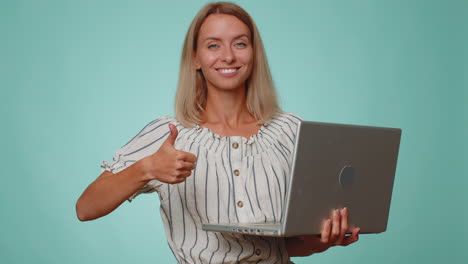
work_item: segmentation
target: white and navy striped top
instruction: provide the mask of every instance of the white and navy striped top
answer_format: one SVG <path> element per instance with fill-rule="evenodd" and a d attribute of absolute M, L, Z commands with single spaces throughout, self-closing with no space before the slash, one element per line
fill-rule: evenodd
<path fill-rule="evenodd" d="M 281 220 L 288 181 L 296 128 L 299 117 L 290 113 L 280 112 L 260 128 L 259 132 L 248 140 L 242 136 L 222 137 L 212 133 L 210 129 L 196 125 L 190 128 L 183 127 L 175 118 L 168 116 L 161 117 L 149 123 L 132 139 L 114 154 L 113 162 L 102 161 L 102 171 L 106 170 L 117 173 L 139 160 L 156 152 L 170 133 L 168 124 L 173 123 L 179 131 L 175 144 L 176 149 L 193 153 L 197 156 L 196 168 L 185 182 L 173 185 L 152 180 L 127 200 L 132 201 L 139 194 L 157 191 L 161 202 L 160 210 L 166 233 L 168 244 L 179 263 L 290 263 L 283 238 L 278 238 L 216 232 L 207 232 L 201 229 L 202 223 L 250 223 L 273 222 Z"/>

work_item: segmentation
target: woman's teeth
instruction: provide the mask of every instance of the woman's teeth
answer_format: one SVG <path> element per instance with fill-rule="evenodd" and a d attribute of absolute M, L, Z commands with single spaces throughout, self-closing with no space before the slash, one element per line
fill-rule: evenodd
<path fill-rule="evenodd" d="M 237 71 L 236 67 L 235 69 L 221 69 L 217 70 L 220 71 L 222 73 L 232 73 L 236 71 Z"/>

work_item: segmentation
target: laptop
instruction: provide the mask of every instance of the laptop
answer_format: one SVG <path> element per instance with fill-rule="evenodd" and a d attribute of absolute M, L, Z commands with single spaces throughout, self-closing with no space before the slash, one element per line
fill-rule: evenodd
<path fill-rule="evenodd" d="M 208 231 L 240 233 L 244 234 L 283 237 L 305 235 L 317 235 L 321 233 L 323 219 L 330 218 L 332 210 L 347 207 L 349 214 L 348 223 L 350 227 L 361 227 L 360 234 L 379 233 L 386 231 L 399 149 L 401 134 L 401 129 L 381 127 L 303 121 L 298 124 L 288 187 L 282 221 L 275 223 L 233 223 L 203 224 L 202 228 Z"/>

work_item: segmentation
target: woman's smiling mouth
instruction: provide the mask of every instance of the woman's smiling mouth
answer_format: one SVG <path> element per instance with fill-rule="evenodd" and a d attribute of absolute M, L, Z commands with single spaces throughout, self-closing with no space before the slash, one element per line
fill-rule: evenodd
<path fill-rule="evenodd" d="M 222 75 L 224 77 L 231 77 L 235 76 L 240 68 L 241 67 L 231 67 L 229 68 L 216 68 L 216 71 Z"/>

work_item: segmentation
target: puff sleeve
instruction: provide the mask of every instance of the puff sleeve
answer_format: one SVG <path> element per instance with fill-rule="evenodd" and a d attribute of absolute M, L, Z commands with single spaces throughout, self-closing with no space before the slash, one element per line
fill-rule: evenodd
<path fill-rule="evenodd" d="M 115 174 L 127 168 L 139 160 L 155 153 L 160 147 L 170 133 L 170 130 L 168 126 L 169 123 L 173 123 L 173 118 L 169 116 L 164 116 L 150 122 L 137 134 L 127 143 L 114 153 L 112 162 L 102 161 L 101 166 L 101 172 L 109 171 Z M 144 186 L 127 199 L 130 203 L 137 195 L 144 193 L 151 193 L 159 190 L 163 183 L 157 180 L 151 180 Z"/>

